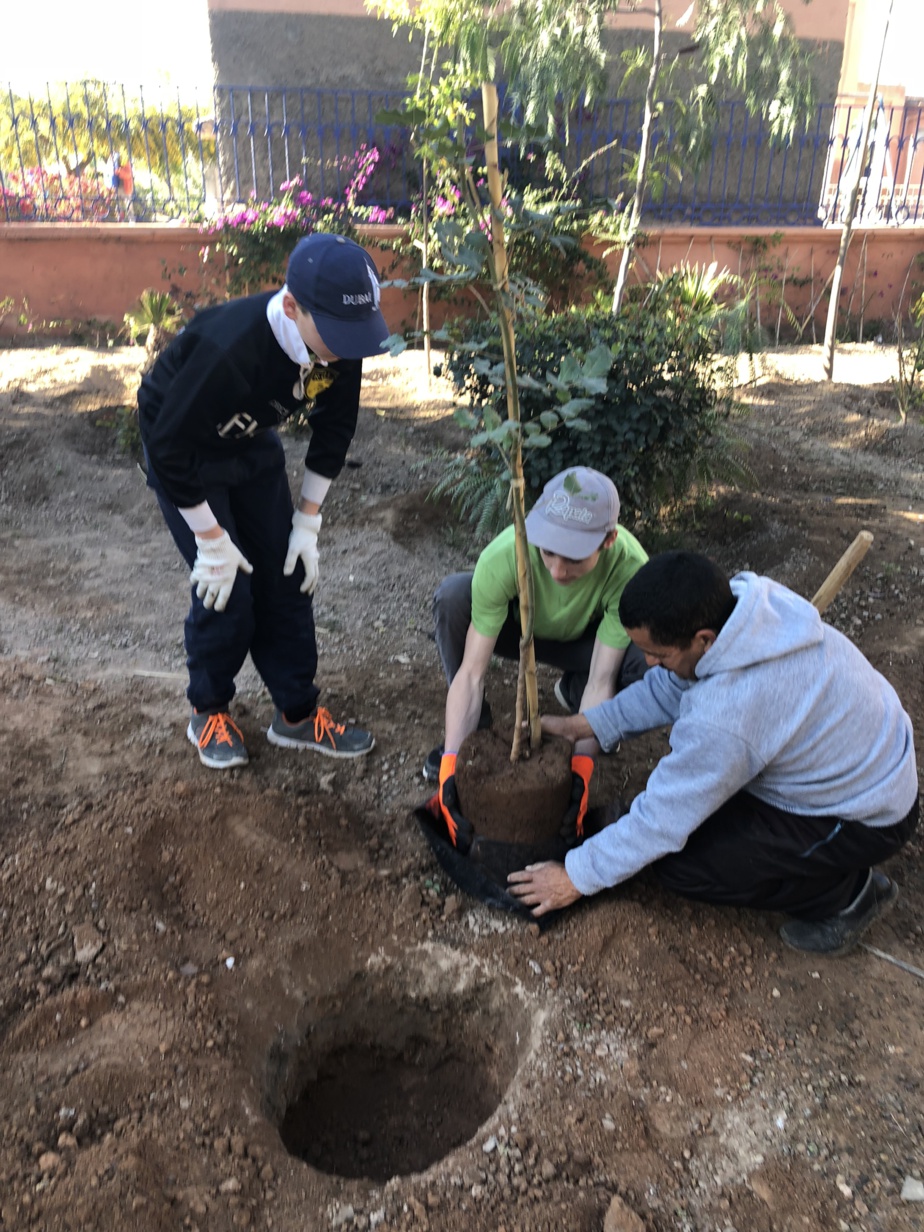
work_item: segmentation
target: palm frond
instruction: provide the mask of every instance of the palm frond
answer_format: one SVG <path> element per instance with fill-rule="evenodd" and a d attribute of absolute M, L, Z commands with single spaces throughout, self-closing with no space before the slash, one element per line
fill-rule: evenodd
<path fill-rule="evenodd" d="M 434 486 L 430 494 L 433 500 L 448 496 L 455 512 L 472 527 L 477 539 L 490 539 L 508 525 L 510 520 L 507 504 L 510 478 L 509 473 L 499 462 L 496 467 L 489 466 L 486 456 L 440 454 L 438 458 L 445 466 L 444 473 Z"/>

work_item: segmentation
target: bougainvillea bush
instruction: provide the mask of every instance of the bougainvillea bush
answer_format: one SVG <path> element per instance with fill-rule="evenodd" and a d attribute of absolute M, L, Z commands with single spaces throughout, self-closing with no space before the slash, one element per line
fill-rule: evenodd
<path fill-rule="evenodd" d="M 307 189 L 301 177 L 296 176 L 280 185 L 278 195 L 268 201 L 255 201 L 235 205 L 200 229 L 206 240 L 201 253 L 204 262 L 219 260 L 225 263 L 228 293 L 233 296 L 249 294 L 277 282 L 297 241 L 311 232 L 338 233 L 354 238 L 357 223 L 378 223 L 390 221 L 393 212 L 361 203 L 367 193 L 380 156 L 376 148 L 362 145 L 350 159 L 350 177 L 341 197 L 317 196 Z"/>
<path fill-rule="evenodd" d="M 6 221 L 101 221 L 110 218 L 116 202 L 115 190 L 103 182 L 102 178 L 94 174 L 61 174 L 38 168 L 29 168 L 24 171 L 6 173 L 0 186 L 1 218 Z"/>

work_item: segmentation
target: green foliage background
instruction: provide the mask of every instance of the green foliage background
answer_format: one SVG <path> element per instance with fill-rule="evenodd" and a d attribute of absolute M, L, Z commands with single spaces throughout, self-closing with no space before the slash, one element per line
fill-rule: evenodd
<path fill-rule="evenodd" d="M 703 460 L 721 439 L 730 409 L 713 356 L 714 338 L 702 315 L 685 304 L 683 278 L 671 275 L 626 304 L 617 318 L 606 307 L 570 308 L 563 312 L 525 317 L 517 324 L 517 358 L 524 437 L 524 469 L 530 505 L 550 477 L 573 464 L 593 467 L 612 477 L 620 492 L 623 523 L 630 527 L 658 515 L 665 503 L 685 497 L 703 470 Z M 483 533 L 493 533 L 505 520 L 503 501 L 497 493 L 509 479 L 502 450 L 495 447 L 503 430 L 505 391 L 500 377 L 501 353 L 490 322 L 454 326 L 446 352 L 445 371 L 471 408 L 456 415 L 473 433 L 471 450 L 450 464 L 439 490 L 451 492 Z"/>

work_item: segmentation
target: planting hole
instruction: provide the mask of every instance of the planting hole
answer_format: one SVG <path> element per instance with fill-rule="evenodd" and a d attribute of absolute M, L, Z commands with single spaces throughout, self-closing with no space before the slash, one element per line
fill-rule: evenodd
<path fill-rule="evenodd" d="M 279 1133 L 288 1152 L 325 1173 L 380 1182 L 393 1177 L 422 1171 L 471 1138 L 498 1107 L 529 1044 L 530 1018 L 517 996 L 484 984 L 452 989 L 401 989 L 394 969 L 385 974 L 355 978 L 349 992 L 311 1024 L 307 1033 L 278 1071 L 281 1083 L 277 1100 Z"/>

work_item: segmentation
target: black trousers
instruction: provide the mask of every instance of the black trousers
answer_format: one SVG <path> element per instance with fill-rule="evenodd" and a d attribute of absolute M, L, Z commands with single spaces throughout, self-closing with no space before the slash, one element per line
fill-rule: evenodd
<path fill-rule="evenodd" d="M 235 679 L 249 653 L 276 706 L 289 714 L 309 711 L 320 693 L 314 682 L 317 669 L 317 652 L 312 597 L 299 591 L 305 575 L 300 561 L 289 578 L 283 576 L 293 509 L 282 444 L 275 432 L 266 432 L 226 458 L 203 464 L 200 471 L 209 504 L 220 524 L 253 566 L 252 576 L 238 571 L 225 612 L 206 609 L 191 586 L 189 610 L 184 627 L 189 676 L 188 699 L 197 710 L 227 706 L 235 694 Z M 154 491 L 169 530 L 186 563 L 192 568 L 197 552 L 195 536 L 162 489 L 149 460 L 148 484 Z"/>
<path fill-rule="evenodd" d="M 902 821 L 880 829 L 834 817 L 816 818 L 784 812 L 743 791 L 731 798 L 693 833 L 682 850 L 662 858 L 654 867 L 664 886 L 684 896 L 716 904 L 779 911 L 806 920 L 824 919 L 846 908 L 856 896 L 858 881 L 871 867 L 896 853 L 914 833 L 919 814 L 918 800 Z"/>

